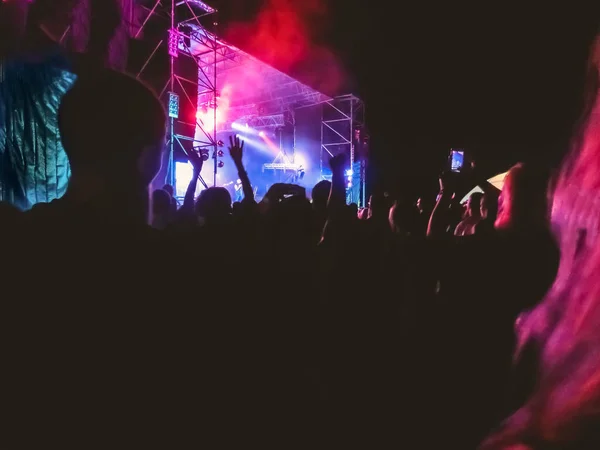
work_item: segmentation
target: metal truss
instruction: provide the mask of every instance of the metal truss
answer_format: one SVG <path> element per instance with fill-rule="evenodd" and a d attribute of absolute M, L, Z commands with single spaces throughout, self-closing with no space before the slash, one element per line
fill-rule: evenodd
<path fill-rule="evenodd" d="M 209 71 L 216 70 L 219 75 L 219 80 L 230 77 L 243 79 L 245 74 L 250 72 L 262 80 L 259 86 L 255 86 L 245 92 L 238 92 L 230 105 L 228 112 L 229 124 L 225 125 L 224 129 L 228 129 L 233 121 L 241 121 L 248 116 L 271 117 L 292 109 L 300 108 L 318 104 L 332 98 L 319 92 L 286 74 L 270 66 L 238 48 L 223 41 L 209 31 L 193 23 L 187 23 L 187 27 L 193 29 L 189 35 L 191 39 L 190 51 L 199 61 L 199 67 L 201 71 Z M 271 122 L 267 122 L 264 126 L 272 126 Z"/>
<path fill-rule="evenodd" d="M 279 182 L 290 183 L 297 183 L 304 175 L 304 168 L 299 164 L 294 162 L 294 157 L 292 156 L 291 158 L 282 151 L 280 151 L 273 161 L 272 163 L 267 163 L 263 164 L 262 169 L 263 173 L 266 171 L 271 171 L 278 176 Z"/>
<path fill-rule="evenodd" d="M 168 90 L 169 98 L 169 125 L 168 132 L 169 154 L 169 165 L 167 177 L 170 184 L 175 185 L 174 151 L 178 147 L 185 153 L 184 141 L 191 142 L 193 149 L 203 153 L 212 150 L 214 169 L 212 184 L 216 185 L 217 173 L 219 165 L 217 157 L 218 145 L 216 123 L 216 108 L 218 108 L 217 70 L 222 48 L 214 33 L 206 30 L 200 21 L 202 17 L 217 13 L 216 9 L 199 0 L 171 0 L 169 14 L 170 24 L 169 35 L 158 44 L 138 74 L 138 78 L 165 40 L 169 46 L 170 64 L 170 75 L 167 83 L 160 94 L 161 99 Z M 194 134 L 190 136 L 176 133 L 176 124 L 187 124 L 179 118 L 179 102 L 186 102 L 196 111 L 201 107 L 211 108 L 213 113 L 212 124 L 208 125 L 197 119 L 195 124 L 186 123 L 195 126 Z M 191 80 L 177 74 L 175 70 L 175 60 L 180 57 L 191 57 L 198 67 L 198 76 Z M 164 0 L 157 0 L 137 33 L 139 35 L 151 16 L 158 13 L 157 8 L 163 4 Z M 198 93 L 198 103 L 187 94 L 192 86 Z M 180 12 L 178 8 L 185 8 L 187 19 L 180 21 L 176 19 Z M 180 87 L 185 96 L 181 99 L 175 93 L 176 87 Z M 200 178 L 203 185 L 207 188 L 207 183 Z M 195 51 L 202 47 L 202 52 Z"/>
<path fill-rule="evenodd" d="M 218 131 L 236 131 L 233 127 L 233 123 L 236 122 L 240 124 L 246 124 L 256 130 L 263 130 L 285 126 L 284 115 L 282 114 L 277 114 L 261 116 L 253 114 L 243 116 L 239 117 L 234 120 L 229 120 L 221 126 L 218 127 Z"/>
<path fill-rule="evenodd" d="M 321 173 L 323 177 L 323 168 L 329 158 L 342 153 L 347 155 L 349 171 L 348 175 L 347 198 L 348 202 L 357 202 L 361 207 L 365 205 L 366 174 L 365 165 L 366 161 L 360 161 L 355 152 L 357 143 L 362 139 L 361 135 L 364 131 L 365 123 L 365 106 L 362 99 L 350 94 L 337 97 L 331 100 L 322 103 L 321 140 Z"/>
<path fill-rule="evenodd" d="M 213 152 L 215 185 L 219 166 L 216 156 L 218 149 L 217 131 L 233 131 L 232 122 L 247 123 L 258 130 L 284 126 L 283 114 L 297 109 L 321 104 L 334 110 L 339 108 L 338 103 L 347 101 L 349 96 L 333 98 L 317 91 L 219 38 L 216 32 L 208 30 L 201 22 L 200 18 L 217 13 L 216 9 L 199 0 L 157 0 L 153 8 L 146 8 L 148 16 L 137 34 L 139 35 L 151 15 L 169 16 L 171 21 L 170 36 L 159 43 L 140 72 L 144 70 L 149 61 L 167 39 L 171 53 L 171 76 L 161 93 L 161 97 L 169 92 L 175 113 L 176 101 L 194 102 L 181 88 L 185 98 L 177 99 L 173 97 L 176 86 L 183 88 L 195 84 L 198 89 L 198 103 L 194 108 L 213 108 L 215 118 L 208 127 L 199 121 L 195 124 L 198 131 L 194 136 L 179 135 L 175 132 L 178 116 L 170 117 L 169 132 L 169 180 L 174 184 L 174 150 L 178 145 L 183 149 L 182 141 L 191 141 L 194 148 Z M 252 73 L 261 79 L 260 86 L 253 86 L 244 92 L 239 92 L 231 99 L 227 113 L 228 122 L 221 125 L 216 124 L 219 93 L 223 82 L 230 77 L 243 79 L 246 73 Z M 189 57 L 194 59 L 198 68 L 198 80 L 189 80 L 175 73 L 175 61 L 176 57 Z M 335 142 L 324 141 L 322 136 L 321 153 L 330 154 Z M 178 8 L 186 8 L 186 20 L 176 21 L 176 16 L 180 16 Z M 363 103 L 351 95 L 353 108 Z M 167 2 L 172 10 L 167 14 L 162 6 Z M 338 110 L 351 117 L 355 116 L 354 110 L 347 114 L 343 108 Z M 335 129 L 333 123 L 324 119 L 324 123 Z"/>

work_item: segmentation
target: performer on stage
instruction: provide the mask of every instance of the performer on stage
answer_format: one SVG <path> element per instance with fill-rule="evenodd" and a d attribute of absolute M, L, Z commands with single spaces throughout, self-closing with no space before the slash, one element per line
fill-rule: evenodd
<path fill-rule="evenodd" d="M 240 202 L 242 201 L 244 197 L 243 192 L 242 181 L 239 179 L 237 179 L 234 187 L 235 189 L 235 200 L 236 202 Z"/>

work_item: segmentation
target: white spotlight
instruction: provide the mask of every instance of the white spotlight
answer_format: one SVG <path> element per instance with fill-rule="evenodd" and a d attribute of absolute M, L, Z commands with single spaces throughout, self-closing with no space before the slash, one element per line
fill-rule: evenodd
<path fill-rule="evenodd" d="M 307 168 L 305 158 L 300 154 L 296 152 L 294 155 L 294 162 L 296 165 L 301 166 L 305 169 Z"/>

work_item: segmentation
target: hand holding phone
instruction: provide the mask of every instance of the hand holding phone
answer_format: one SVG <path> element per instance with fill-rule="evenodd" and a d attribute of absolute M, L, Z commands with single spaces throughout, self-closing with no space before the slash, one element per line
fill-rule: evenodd
<path fill-rule="evenodd" d="M 306 192 L 305 188 L 298 185 L 292 184 L 286 184 L 286 189 L 284 195 L 287 199 L 287 197 L 296 196 L 306 196 Z"/>
<path fill-rule="evenodd" d="M 464 166 L 465 160 L 465 153 L 463 149 L 451 149 L 449 159 L 450 171 L 455 172 L 461 172 Z"/>

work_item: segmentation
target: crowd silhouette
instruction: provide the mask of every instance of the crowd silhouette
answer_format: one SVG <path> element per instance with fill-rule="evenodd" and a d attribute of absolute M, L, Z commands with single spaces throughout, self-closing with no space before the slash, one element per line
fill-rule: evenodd
<path fill-rule="evenodd" d="M 150 192 L 150 185 L 160 169 L 166 126 L 165 110 L 152 91 L 131 76 L 104 68 L 83 72 L 63 99 L 59 111 L 60 134 L 73 171 L 65 197 L 24 212 L 2 203 L 0 220 L 7 236 L 2 247 L 10 266 L 2 268 L 4 417 L 0 448 L 192 448 L 307 448 L 508 449 L 592 449 L 600 444 L 599 309 L 597 286 L 600 166 L 599 42 L 589 68 L 595 86 L 571 152 L 549 194 L 550 174 L 528 164 L 517 164 L 509 171 L 500 197 L 482 181 L 485 193 L 471 196 L 465 214 L 455 196 L 459 173 L 444 173 L 434 210 L 383 194 L 372 195 L 365 211 L 345 203 L 345 155 L 331 158 L 332 181 L 320 181 L 312 190 L 312 202 L 300 186 L 276 183 L 258 203 L 242 161 L 244 146 L 237 138 L 230 138 L 229 151 L 243 189 L 243 198 L 235 204 L 226 188 L 211 186 L 194 199 L 202 158 L 189 154 L 195 173 L 180 207 L 170 186 Z"/>

